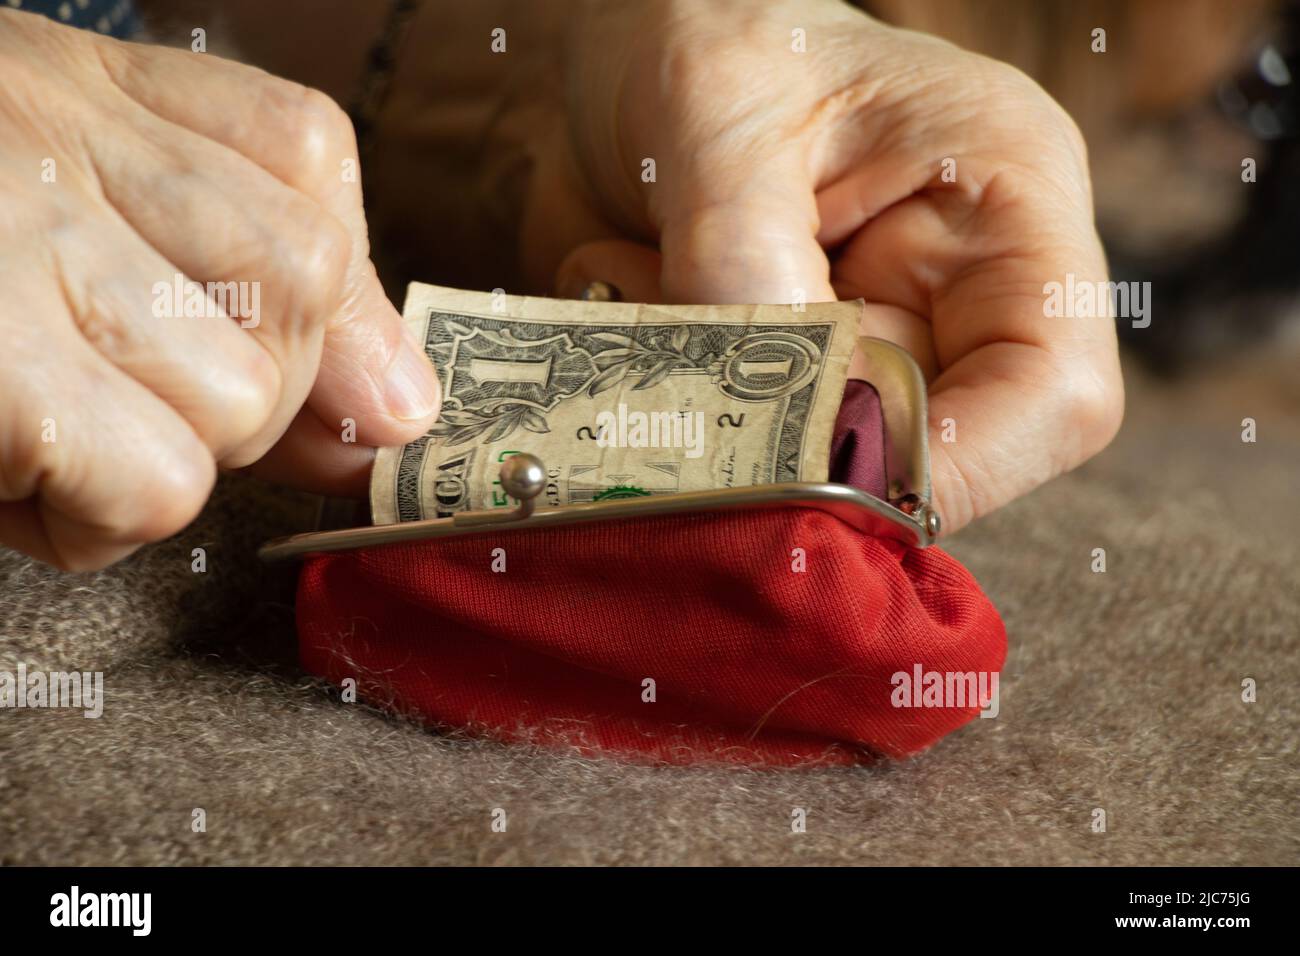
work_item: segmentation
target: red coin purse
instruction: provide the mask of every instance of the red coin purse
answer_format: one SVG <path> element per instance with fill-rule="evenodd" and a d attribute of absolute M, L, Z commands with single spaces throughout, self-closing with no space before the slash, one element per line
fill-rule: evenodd
<path fill-rule="evenodd" d="M 874 357 L 868 414 L 847 400 L 844 408 L 859 417 L 847 431 L 859 464 L 880 452 L 880 494 L 842 483 L 794 483 L 592 503 L 534 512 L 525 500 L 518 512 L 483 514 L 294 536 L 266 545 L 264 558 L 305 557 L 298 590 L 297 625 L 303 666 L 337 685 L 352 679 L 361 698 L 437 726 L 498 738 L 663 763 L 731 763 L 752 766 L 807 766 L 856 763 L 917 752 L 981 713 L 996 713 L 997 678 L 1006 654 L 1005 631 L 996 610 L 961 563 L 931 544 L 938 522 L 929 505 L 923 382 L 906 354 L 881 342 Z"/>

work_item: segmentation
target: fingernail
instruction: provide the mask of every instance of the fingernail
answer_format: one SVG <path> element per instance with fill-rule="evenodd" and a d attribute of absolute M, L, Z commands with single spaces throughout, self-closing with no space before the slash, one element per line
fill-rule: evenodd
<path fill-rule="evenodd" d="M 590 279 L 572 270 L 567 270 L 565 274 L 557 277 L 555 292 L 557 298 L 573 300 L 582 299 L 584 290 L 590 283 Z"/>
<path fill-rule="evenodd" d="M 601 280 L 594 280 L 583 289 L 581 296 L 582 300 L 600 302 L 616 302 L 621 301 L 622 297 L 621 291 L 615 286 Z"/>
<path fill-rule="evenodd" d="M 402 346 L 389 371 L 386 383 L 386 396 L 389 412 L 396 418 L 406 421 L 420 420 L 430 415 L 437 405 L 439 388 L 434 368 L 424 352 L 407 340 Z"/>
<path fill-rule="evenodd" d="M 593 279 L 576 272 L 571 272 L 558 280 L 556 292 L 558 298 L 601 302 L 622 301 L 621 291 L 613 284 L 599 279 Z"/>

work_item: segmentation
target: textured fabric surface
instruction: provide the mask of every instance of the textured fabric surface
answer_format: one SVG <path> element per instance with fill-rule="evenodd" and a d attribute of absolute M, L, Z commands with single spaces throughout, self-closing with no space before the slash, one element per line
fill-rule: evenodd
<path fill-rule="evenodd" d="M 514 741 L 566 744 L 585 755 L 612 753 L 680 764 L 699 762 L 799 766 L 869 762 L 875 755 L 902 756 L 916 752 L 977 715 L 1005 658 L 1005 633 L 995 610 L 960 563 L 938 548 L 919 550 L 861 534 L 836 518 L 813 509 L 789 508 L 776 511 L 692 515 L 478 535 L 312 558 L 302 574 L 297 610 L 303 664 L 336 685 L 353 678 L 364 698 L 440 725 Z M 951 695 L 920 696 L 926 674 L 951 682 Z"/>
<path fill-rule="evenodd" d="M 997 719 L 974 721 L 915 758 L 870 766 L 790 772 L 645 766 L 442 736 L 337 698 L 298 670 L 292 612 L 293 576 L 259 567 L 252 552 L 262 539 L 311 525 L 303 500 L 248 482 L 224 480 L 208 511 L 189 530 L 106 572 L 67 578 L 0 551 L 0 660 L 105 672 L 106 706 L 98 721 L 58 710 L 0 711 L 0 863 L 318 863 L 1199 864 L 1300 862 L 1298 740 L 1300 736 L 1300 511 L 1294 504 L 1300 461 L 1300 390 L 1295 351 L 1270 354 L 1176 388 L 1130 378 L 1127 423 L 1103 456 L 959 534 L 946 546 L 971 570 L 1004 617 L 1010 642 Z M 792 809 L 807 810 L 807 833 L 791 833 Z M 1245 416 L 1258 422 L 1258 442 L 1240 441 Z M 207 573 L 191 572 L 195 547 L 207 549 Z M 193 809 L 206 810 L 206 833 L 192 832 Z M 1257 681 L 1257 701 L 1243 703 L 1241 682 Z M 1092 572 L 1095 548 L 1106 549 L 1107 572 Z M 1106 811 L 1106 832 L 1093 832 L 1096 809 Z M 506 832 L 491 829 L 497 808 L 506 813 Z"/>

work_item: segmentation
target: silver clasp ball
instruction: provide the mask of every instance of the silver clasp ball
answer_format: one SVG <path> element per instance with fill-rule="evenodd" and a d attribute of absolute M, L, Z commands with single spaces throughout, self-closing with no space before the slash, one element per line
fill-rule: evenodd
<path fill-rule="evenodd" d="M 546 486 L 547 478 L 542 461 L 536 456 L 526 453 L 519 453 L 506 460 L 502 465 L 499 472 L 499 481 L 504 492 L 521 503 L 516 513 L 519 518 L 528 517 L 533 512 L 536 498 Z"/>

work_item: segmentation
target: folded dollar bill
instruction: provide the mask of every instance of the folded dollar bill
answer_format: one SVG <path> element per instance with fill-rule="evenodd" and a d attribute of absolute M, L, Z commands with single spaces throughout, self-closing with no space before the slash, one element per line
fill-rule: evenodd
<path fill-rule="evenodd" d="M 419 441 L 379 451 L 371 481 L 372 518 L 378 524 L 444 517 L 463 511 L 514 507 L 497 482 L 501 462 L 520 451 L 535 454 L 545 463 L 549 481 L 536 506 L 542 508 L 612 499 L 794 481 L 825 481 L 830 445 L 863 308 L 862 301 L 790 305 L 672 306 L 557 300 L 455 290 L 416 283 L 408 291 L 403 315 L 436 367 L 444 392 L 440 421 Z"/>

